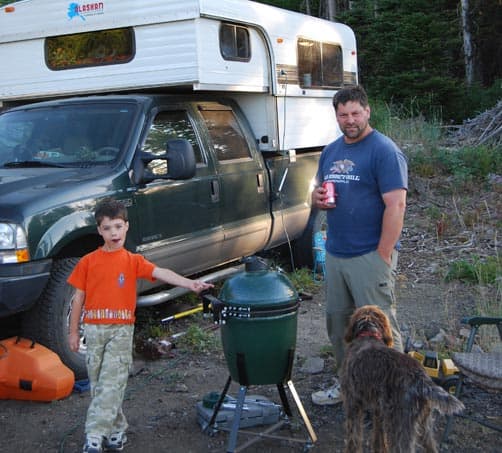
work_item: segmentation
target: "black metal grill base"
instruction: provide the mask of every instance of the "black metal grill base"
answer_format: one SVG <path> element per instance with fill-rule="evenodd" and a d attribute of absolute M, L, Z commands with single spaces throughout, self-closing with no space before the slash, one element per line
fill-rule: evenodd
<path fill-rule="evenodd" d="M 216 430 L 227 431 L 230 433 L 227 447 L 227 453 L 237 453 L 242 451 L 260 440 L 265 438 L 295 442 L 299 442 L 304 444 L 304 451 L 310 449 L 317 440 L 317 436 L 307 415 L 292 381 L 290 380 L 285 384 L 277 384 L 277 387 L 284 412 L 287 417 L 293 417 L 292 412 L 287 397 L 285 389 L 287 386 L 295 402 L 308 434 L 308 439 L 300 439 L 276 435 L 272 434 L 289 422 L 285 419 L 278 422 L 261 432 L 253 432 L 246 430 L 241 430 L 240 425 L 242 413 L 248 388 L 246 385 L 240 385 L 235 411 L 232 423 L 231 430 L 220 428 Z M 214 407 L 213 413 L 208 425 L 204 428 L 204 432 L 209 433 L 213 430 L 218 413 L 225 399 L 232 380 L 231 375 L 227 381 L 223 391 Z M 237 447 L 238 433 L 252 436 L 252 438 Z"/>

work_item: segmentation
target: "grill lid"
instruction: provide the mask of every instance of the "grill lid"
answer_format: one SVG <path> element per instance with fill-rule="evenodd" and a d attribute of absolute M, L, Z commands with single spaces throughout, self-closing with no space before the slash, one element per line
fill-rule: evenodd
<path fill-rule="evenodd" d="M 264 317 L 272 311 L 277 310 L 281 311 L 298 305 L 298 295 L 294 287 L 288 278 L 281 272 L 269 270 L 268 265 L 265 261 L 257 257 L 247 258 L 245 271 L 235 275 L 226 281 L 220 292 L 219 297 L 229 311 L 236 311 L 261 312 Z"/>

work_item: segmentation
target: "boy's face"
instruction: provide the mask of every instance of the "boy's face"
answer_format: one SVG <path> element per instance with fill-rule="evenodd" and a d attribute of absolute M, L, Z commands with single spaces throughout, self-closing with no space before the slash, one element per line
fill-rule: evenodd
<path fill-rule="evenodd" d="M 107 251 L 117 250 L 124 246 L 125 241 L 127 232 L 129 227 L 129 223 L 120 218 L 112 219 L 108 217 L 104 217 L 101 223 L 97 228 L 99 233 L 103 238 L 105 243 L 103 248 Z"/>

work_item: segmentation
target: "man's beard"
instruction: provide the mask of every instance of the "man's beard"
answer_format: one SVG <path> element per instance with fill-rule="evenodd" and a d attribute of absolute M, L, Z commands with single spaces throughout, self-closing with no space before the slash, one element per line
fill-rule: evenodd
<path fill-rule="evenodd" d="M 366 128 L 367 124 L 363 125 L 362 127 L 358 125 L 344 128 L 343 127 L 342 131 L 344 135 L 351 139 L 356 139 L 361 136 Z"/>

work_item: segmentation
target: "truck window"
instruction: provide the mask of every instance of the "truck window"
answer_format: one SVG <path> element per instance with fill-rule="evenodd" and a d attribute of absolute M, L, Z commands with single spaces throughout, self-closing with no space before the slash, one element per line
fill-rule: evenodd
<path fill-rule="evenodd" d="M 197 164 L 205 164 L 196 135 L 186 111 L 165 111 L 158 114 L 152 123 L 144 144 L 142 150 L 144 152 L 156 155 L 163 155 L 166 151 L 166 144 L 169 139 L 180 138 L 188 140 L 191 144 L 194 151 Z M 163 174 L 166 170 L 165 161 L 161 160 L 153 160 L 146 168 L 155 175 Z"/>
<path fill-rule="evenodd" d="M 225 161 L 244 158 L 251 158 L 251 152 L 247 141 L 234 113 L 231 109 L 226 109 L 222 106 L 222 110 L 207 109 L 200 106 L 198 107 L 203 117 L 211 138 L 215 152 L 219 161 Z"/>
<path fill-rule="evenodd" d="M 226 60 L 242 61 L 246 62 L 250 60 L 251 54 L 249 31 L 245 27 L 232 24 L 225 24 L 225 23 L 220 26 L 219 38 L 220 44 L 220 50 L 222 57 Z"/>
<path fill-rule="evenodd" d="M 79 67 L 96 66 L 125 63 L 131 61 L 134 56 L 135 50 L 134 32 L 132 28 L 121 28 L 66 35 L 45 38 L 45 56 L 47 66 L 52 70 L 59 70 L 70 69 Z"/>
<path fill-rule="evenodd" d="M 117 160 L 131 131 L 131 125 L 135 115 L 136 107 L 126 104 L 95 102 L 86 103 L 73 103 L 50 108 L 40 108 L 17 111 L 5 112 L 0 117 L 0 136 L 6 137 L 0 140 L 0 163 L 27 161 L 72 166 L 109 165 Z"/>
<path fill-rule="evenodd" d="M 339 88 L 343 86 L 343 53 L 340 45 L 315 41 L 303 38 L 299 38 L 297 42 L 298 66 L 299 83 L 302 88 L 324 88 L 328 89 Z"/>

